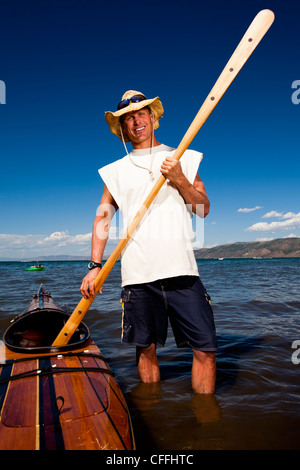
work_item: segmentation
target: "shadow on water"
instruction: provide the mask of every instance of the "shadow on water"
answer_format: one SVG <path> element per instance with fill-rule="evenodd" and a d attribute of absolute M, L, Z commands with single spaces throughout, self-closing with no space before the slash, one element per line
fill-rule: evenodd
<path fill-rule="evenodd" d="M 216 391 L 217 393 L 229 387 L 232 387 L 235 383 L 240 370 L 243 359 L 247 353 L 249 354 L 259 349 L 263 342 L 263 338 L 257 337 L 230 335 L 223 335 L 218 337 L 217 368 Z"/>
<path fill-rule="evenodd" d="M 244 357 L 259 349 L 264 342 L 264 339 L 260 337 L 253 337 L 238 335 L 222 335 L 218 337 L 218 349 L 216 357 L 217 363 L 217 372 L 216 391 L 218 392 L 228 387 L 233 386 L 237 377 Z M 161 377 L 162 381 L 167 380 L 171 380 L 181 375 L 190 374 L 192 361 L 192 353 L 191 349 L 181 350 L 174 349 L 165 355 L 161 354 L 164 360 L 160 365 Z"/>
<path fill-rule="evenodd" d="M 173 346 L 159 353 L 161 376 L 161 382 L 157 384 L 144 384 L 139 382 L 133 383 L 127 388 L 126 399 L 130 409 L 136 437 L 137 448 L 141 450 L 158 449 L 225 449 L 227 445 L 224 438 L 224 431 L 222 425 L 222 407 L 226 408 L 226 401 L 219 400 L 218 395 L 234 387 L 246 356 L 251 354 L 261 347 L 263 339 L 256 337 L 251 337 L 231 335 L 222 335 L 218 339 L 216 395 L 194 395 L 192 391 L 190 381 L 192 358 L 192 350 L 177 350 Z"/>

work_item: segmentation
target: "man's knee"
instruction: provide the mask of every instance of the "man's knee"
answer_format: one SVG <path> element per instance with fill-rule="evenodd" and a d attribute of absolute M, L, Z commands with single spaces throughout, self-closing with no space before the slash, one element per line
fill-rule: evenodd
<path fill-rule="evenodd" d="M 158 361 L 156 353 L 156 345 L 152 343 L 149 347 L 145 348 L 140 348 L 142 347 L 137 348 L 137 359 L 138 369 L 140 377 L 143 382 L 156 382 L 160 380 L 160 375 Z"/>
<path fill-rule="evenodd" d="M 136 349 L 137 353 L 137 358 L 139 359 L 140 357 L 149 359 L 152 357 L 156 357 L 156 345 L 154 344 L 149 345 L 151 346 L 145 347 L 141 347 L 139 345 Z"/>
<path fill-rule="evenodd" d="M 196 350 L 194 348 L 193 352 L 194 358 L 197 360 L 202 363 L 207 362 L 215 363 L 216 358 L 216 354 L 215 352 L 211 352 Z"/>

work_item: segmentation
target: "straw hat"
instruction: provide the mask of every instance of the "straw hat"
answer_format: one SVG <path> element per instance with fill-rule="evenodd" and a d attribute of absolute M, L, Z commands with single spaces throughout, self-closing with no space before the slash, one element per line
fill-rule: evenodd
<path fill-rule="evenodd" d="M 109 126 L 112 133 L 116 135 L 122 140 L 122 136 L 120 130 L 120 117 L 125 114 L 134 111 L 141 109 L 147 106 L 149 106 L 154 116 L 155 120 L 154 125 L 154 129 L 157 129 L 159 126 L 159 120 L 162 116 L 164 112 L 164 109 L 161 102 L 158 97 L 151 99 L 147 99 L 143 93 L 133 90 L 129 90 L 123 94 L 121 101 L 125 100 L 129 100 L 133 97 L 137 95 L 141 95 L 146 98 L 141 101 L 137 102 L 130 101 L 128 105 L 114 112 L 109 111 L 105 112 L 105 118 Z M 126 142 L 130 141 L 125 133 L 124 138 Z"/>

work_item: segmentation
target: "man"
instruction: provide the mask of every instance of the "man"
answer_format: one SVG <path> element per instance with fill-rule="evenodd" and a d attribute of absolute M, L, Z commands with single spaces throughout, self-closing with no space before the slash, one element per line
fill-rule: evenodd
<path fill-rule="evenodd" d="M 209 202 L 204 185 L 197 173 L 202 154 L 188 149 L 179 161 L 173 158 L 174 149 L 159 143 L 154 134 L 164 110 L 159 98 L 148 99 L 140 92 L 130 90 L 124 94 L 116 112 L 105 112 L 105 118 L 112 132 L 122 140 L 127 153 L 125 157 L 98 170 L 104 182 L 104 190 L 93 228 L 90 271 L 82 281 L 81 292 L 87 298 L 95 295 L 94 281 L 101 268 L 101 262 L 107 240 L 110 221 L 115 211 L 120 208 L 127 226 L 135 215 L 153 187 L 153 181 L 163 174 L 167 180 L 124 249 L 121 258 L 123 319 L 122 324 L 122 342 L 137 346 L 138 371 L 141 381 L 147 383 L 160 381 L 160 373 L 156 350 L 157 345 L 165 345 L 169 318 L 178 347 L 191 347 L 193 351 L 192 378 L 192 387 L 195 393 L 214 394 L 216 371 L 215 353 L 216 349 L 216 338 L 213 314 L 207 293 L 200 280 L 192 244 L 193 232 L 191 218 L 193 212 L 205 217 L 209 211 Z M 133 149 L 129 154 L 125 142 L 131 142 Z"/>

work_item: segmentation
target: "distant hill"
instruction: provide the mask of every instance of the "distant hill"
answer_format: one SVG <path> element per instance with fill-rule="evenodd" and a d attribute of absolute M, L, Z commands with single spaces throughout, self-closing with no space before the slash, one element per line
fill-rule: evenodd
<path fill-rule="evenodd" d="M 203 248 L 195 251 L 195 255 L 197 259 L 208 259 L 231 258 L 285 258 L 300 257 L 300 238 L 283 238 L 268 241 L 252 242 L 238 242 L 231 244 L 221 245 L 211 248 Z M 22 259 L 22 261 L 36 263 L 34 262 L 55 261 L 67 261 L 84 260 L 89 261 L 89 257 L 85 256 L 65 255 L 50 255 L 48 256 L 41 256 L 37 259 L 31 258 Z M 5 258 L 1 258 L 0 261 L 12 261 L 15 259 Z"/>
<path fill-rule="evenodd" d="M 195 255 L 197 259 L 208 259 L 231 258 L 285 258 L 300 257 L 300 238 L 283 238 L 281 239 L 276 239 L 268 241 L 250 242 L 239 242 L 225 245 L 221 245 L 211 248 L 204 248 L 195 251 Z"/>
<path fill-rule="evenodd" d="M 88 256 L 84 256 L 66 255 L 50 255 L 46 256 L 41 256 L 37 258 L 30 258 L 22 259 L 22 261 L 28 262 L 32 262 L 57 261 L 76 261 L 85 260 L 89 261 L 90 260 Z"/>
<path fill-rule="evenodd" d="M 86 260 L 90 261 L 89 256 L 84 256 L 66 255 L 51 255 L 47 256 L 41 256 L 39 259 L 39 261 L 45 261 L 49 260 L 54 261 L 66 261 L 71 260 L 69 261 L 78 260 Z"/>

